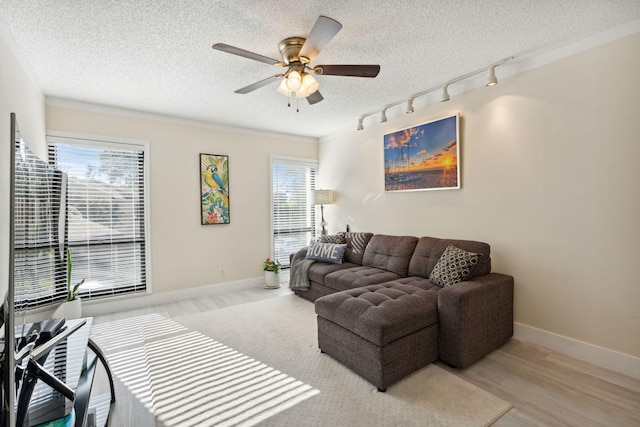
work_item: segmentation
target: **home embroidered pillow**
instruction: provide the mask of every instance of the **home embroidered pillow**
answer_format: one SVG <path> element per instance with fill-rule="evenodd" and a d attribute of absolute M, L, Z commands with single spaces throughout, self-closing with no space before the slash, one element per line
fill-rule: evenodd
<path fill-rule="evenodd" d="M 478 253 L 469 252 L 449 244 L 434 267 L 428 279 L 435 285 L 441 287 L 446 287 L 465 280 L 469 277 L 477 265 L 479 260 L 482 255 Z"/>
<path fill-rule="evenodd" d="M 323 262 L 339 264 L 343 264 L 343 258 L 347 245 L 345 244 L 319 243 L 312 243 L 308 249 L 305 258 Z"/>

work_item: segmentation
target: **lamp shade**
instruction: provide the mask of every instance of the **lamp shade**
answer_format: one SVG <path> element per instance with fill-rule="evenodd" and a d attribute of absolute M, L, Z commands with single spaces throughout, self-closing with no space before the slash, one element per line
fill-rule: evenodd
<path fill-rule="evenodd" d="M 299 72 L 297 71 L 292 71 L 288 76 L 286 80 L 286 85 L 288 89 L 292 91 L 296 91 L 299 90 L 302 84 L 302 78 Z"/>
<path fill-rule="evenodd" d="M 331 190 L 314 190 L 314 204 L 319 205 L 317 204 L 324 205 L 329 204 L 333 204 L 334 200 L 334 192 Z"/>
<path fill-rule="evenodd" d="M 299 90 L 299 97 L 307 97 L 318 90 L 319 84 L 312 75 L 307 73 L 303 73 L 302 82 L 301 86 Z"/>

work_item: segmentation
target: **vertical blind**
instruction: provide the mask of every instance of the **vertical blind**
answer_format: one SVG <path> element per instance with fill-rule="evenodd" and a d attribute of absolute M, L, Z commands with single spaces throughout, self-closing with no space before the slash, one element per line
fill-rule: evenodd
<path fill-rule="evenodd" d="M 272 158 L 272 200 L 273 248 L 274 258 L 279 261 L 285 268 L 289 266 L 289 255 L 308 245 L 314 233 L 315 215 L 315 210 L 312 197 L 315 184 L 318 163 L 280 158 Z"/>
<path fill-rule="evenodd" d="M 66 176 L 36 156 L 21 139 L 17 139 L 15 147 L 14 204 L 14 285 L 14 300 L 15 310 L 20 311 L 47 305 L 65 300 L 66 294 L 65 219 L 65 200 Z"/>
<path fill-rule="evenodd" d="M 85 282 L 79 290 L 82 298 L 97 298 L 121 294 L 146 291 L 147 283 L 146 264 L 145 188 L 145 145 L 115 144 L 67 138 L 49 137 L 49 162 L 68 175 L 68 244 L 73 260 L 72 285 L 85 278 Z"/>

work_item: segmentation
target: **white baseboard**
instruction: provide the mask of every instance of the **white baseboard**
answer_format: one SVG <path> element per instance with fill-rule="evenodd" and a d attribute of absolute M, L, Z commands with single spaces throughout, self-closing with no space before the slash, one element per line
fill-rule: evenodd
<path fill-rule="evenodd" d="M 514 338 L 534 343 L 583 361 L 639 379 L 640 379 L 640 358 L 601 347 L 588 343 L 518 323 L 514 323 Z"/>
<path fill-rule="evenodd" d="M 111 298 L 105 302 L 100 300 L 83 302 L 82 313 L 83 317 L 91 317 L 138 309 L 156 305 L 166 304 L 182 300 L 198 298 L 205 296 L 209 296 L 217 293 L 231 291 L 238 291 L 254 287 L 262 287 L 264 281 L 263 277 L 258 277 L 236 281 L 221 283 L 154 294 L 143 294 L 139 296 L 129 296 L 118 298 Z"/>

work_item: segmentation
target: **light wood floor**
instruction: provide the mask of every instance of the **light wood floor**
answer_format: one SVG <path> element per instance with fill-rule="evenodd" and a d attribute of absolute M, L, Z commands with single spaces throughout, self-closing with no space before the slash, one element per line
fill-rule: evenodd
<path fill-rule="evenodd" d="M 511 341 L 467 369 L 461 370 L 452 368 L 441 362 L 437 364 L 462 378 L 511 403 L 514 407 L 493 425 L 500 427 L 518 426 L 640 426 L 640 380 L 589 364 L 537 345 L 513 339 Z M 94 325 L 148 313 L 157 313 L 170 318 L 196 313 L 288 294 L 289 290 L 284 285 L 281 289 L 269 290 L 258 288 L 225 293 L 193 300 L 188 300 L 110 315 L 99 316 L 94 319 Z"/>

